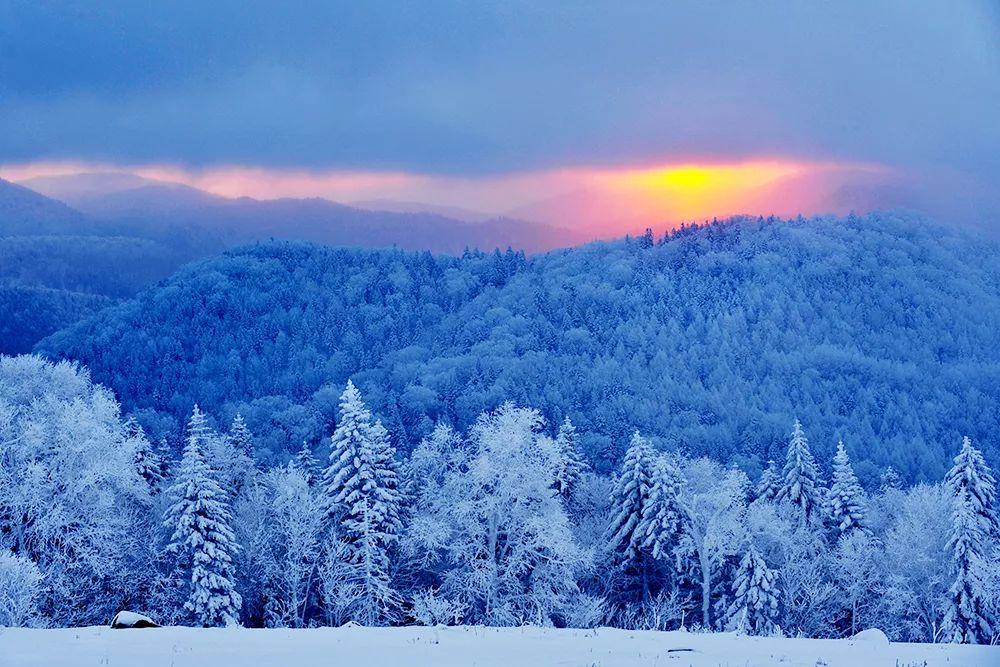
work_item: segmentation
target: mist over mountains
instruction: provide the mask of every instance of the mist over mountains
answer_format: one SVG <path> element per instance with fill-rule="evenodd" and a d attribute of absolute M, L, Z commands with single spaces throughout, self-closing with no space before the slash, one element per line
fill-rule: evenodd
<path fill-rule="evenodd" d="M 492 218 L 469 211 L 419 203 L 378 200 L 349 206 L 318 197 L 267 199 L 221 197 L 183 184 L 159 181 L 128 174 L 113 173 L 39 177 L 24 181 L 27 186 L 66 202 L 89 217 L 111 223 L 115 228 L 139 235 L 155 234 L 157 230 L 182 228 L 210 235 L 228 245 L 268 238 L 307 240 L 333 245 L 369 247 L 397 246 L 408 249 L 457 254 L 468 248 L 490 249 L 511 246 L 531 253 L 575 244 L 591 238 L 563 228 L 511 218 Z"/>
<path fill-rule="evenodd" d="M 319 198 L 264 200 L 220 197 L 182 184 L 154 180 L 123 173 L 87 173 L 33 178 L 20 185 L 0 180 L 0 322 L 0 353 L 25 352 L 42 337 L 166 277 L 184 263 L 241 244 L 270 239 L 308 240 L 331 245 L 379 248 L 392 246 L 456 254 L 468 248 L 516 247 L 534 252 L 574 244 L 590 238 L 565 229 L 513 219 L 489 219 L 470 223 L 433 212 L 377 211 L 343 205 Z"/>

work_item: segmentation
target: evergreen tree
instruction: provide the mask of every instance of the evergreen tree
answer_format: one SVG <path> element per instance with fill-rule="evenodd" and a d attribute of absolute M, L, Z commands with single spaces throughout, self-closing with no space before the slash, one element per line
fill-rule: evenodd
<path fill-rule="evenodd" d="M 880 485 L 879 490 L 883 493 L 891 489 L 897 490 L 902 488 L 902 481 L 899 475 L 892 466 L 887 466 L 880 476 Z"/>
<path fill-rule="evenodd" d="M 123 426 L 126 439 L 134 448 L 133 464 L 136 470 L 145 481 L 151 493 L 157 493 L 161 488 L 164 478 L 164 461 L 147 438 L 143 429 L 134 418 L 130 416 Z"/>
<path fill-rule="evenodd" d="M 775 462 L 773 459 L 768 461 L 768 465 L 762 474 L 755 489 L 754 496 L 754 500 L 773 501 L 777 495 L 779 487 L 779 481 Z"/>
<path fill-rule="evenodd" d="M 608 531 L 608 544 L 612 560 L 618 567 L 611 575 L 620 575 L 621 579 L 612 583 L 611 599 L 626 605 L 638 602 L 646 604 L 651 601 L 659 583 L 658 571 L 659 565 L 651 552 L 651 547 L 645 546 L 647 535 L 643 530 L 643 517 L 649 505 L 654 480 L 657 455 L 649 442 L 636 431 L 633 435 L 619 474 L 613 484 L 611 495 L 611 521 Z M 650 523 L 657 513 L 648 513 Z"/>
<path fill-rule="evenodd" d="M 327 512 L 340 561 L 342 585 L 349 593 L 342 597 L 347 600 L 348 612 L 354 620 L 368 625 L 381 623 L 392 619 L 400 598 L 391 586 L 389 571 L 390 562 L 389 551 L 396 543 L 401 527 L 397 464 L 387 431 L 379 421 L 370 424 L 370 415 L 353 383 L 349 381 L 341 397 L 341 419 L 333 435 L 329 466 L 324 474 L 324 490 L 327 502 Z"/>
<path fill-rule="evenodd" d="M 570 498 L 582 472 L 587 469 L 587 465 L 578 447 L 578 437 L 576 429 L 567 415 L 558 431 L 557 437 L 555 442 L 558 459 L 558 466 L 555 476 L 555 488 L 558 494 L 565 499 Z"/>
<path fill-rule="evenodd" d="M 753 635 L 769 635 L 774 633 L 777 628 L 775 623 L 778 607 L 778 591 L 775 572 L 769 568 L 760 554 L 754 546 L 750 545 L 742 558 L 732 585 L 733 599 L 727 611 L 727 628 Z"/>
<path fill-rule="evenodd" d="M 866 513 L 864 493 L 855 475 L 842 441 L 839 441 L 833 461 L 833 480 L 828 501 L 829 513 L 832 524 L 836 527 L 840 535 L 856 530 L 866 530 Z"/>
<path fill-rule="evenodd" d="M 823 495 L 820 486 L 818 469 L 809 449 L 807 440 L 800 423 L 796 418 L 793 428 L 780 483 L 776 497 L 776 501 L 786 501 L 801 508 L 803 519 L 808 520 L 817 514 L 823 506 Z"/>
<path fill-rule="evenodd" d="M 683 485 L 682 474 L 677 465 L 666 455 L 661 455 L 656 461 L 654 465 L 648 502 L 643 508 L 643 512 L 638 531 L 643 537 L 642 547 L 650 551 L 654 558 L 665 559 L 670 555 L 671 551 L 678 543 L 683 526 L 684 512 L 679 500 Z"/>
<path fill-rule="evenodd" d="M 649 442 L 636 431 L 633 435 L 628 449 L 623 460 L 621 470 L 615 481 L 611 496 L 612 518 L 609 530 L 609 546 L 626 562 L 640 560 L 642 553 L 642 547 L 645 537 L 639 530 L 645 508 L 648 504 L 652 485 L 656 455 Z"/>
<path fill-rule="evenodd" d="M 313 486 L 317 484 L 322 477 L 322 471 L 318 459 L 315 457 L 311 448 L 304 440 L 302 446 L 291 462 L 293 466 L 306 480 L 309 486 Z"/>
<path fill-rule="evenodd" d="M 964 437 L 960 453 L 955 457 L 953 466 L 946 477 L 946 485 L 954 498 L 967 500 L 979 526 L 987 537 L 994 538 L 1000 536 L 1000 524 L 998 520 L 996 504 L 996 481 L 981 452 L 974 446 L 968 437 Z"/>
<path fill-rule="evenodd" d="M 947 546 L 952 556 L 952 572 L 954 579 L 949 591 L 942 627 L 943 640 L 957 643 L 989 643 L 998 631 L 988 613 L 991 595 L 987 588 L 989 550 L 992 536 L 996 534 L 995 495 L 995 481 L 981 454 L 966 436 L 963 440 L 962 448 L 946 478 L 946 486 L 954 502 L 952 528 Z"/>
<path fill-rule="evenodd" d="M 140 475 L 146 482 L 151 492 L 155 494 L 160 490 L 164 480 L 164 475 L 163 470 L 164 462 L 149 442 L 144 440 L 135 450 L 134 461 L 135 468 Z"/>
<path fill-rule="evenodd" d="M 172 531 L 167 550 L 176 560 L 176 566 L 183 573 L 191 573 L 185 584 L 187 589 L 184 607 L 195 623 L 205 627 L 237 624 L 242 600 L 234 585 L 232 557 L 238 549 L 231 525 L 231 515 L 227 496 L 216 479 L 203 454 L 203 448 L 210 433 L 203 414 L 195 404 L 188 426 L 188 435 L 181 462 L 170 492 L 175 501 L 165 513 L 164 525 Z"/>
<path fill-rule="evenodd" d="M 234 499 L 257 471 L 254 456 L 253 437 L 241 415 L 237 412 L 225 437 L 213 439 L 209 460 L 218 466 L 217 471 L 220 480 L 231 497 Z"/>
<path fill-rule="evenodd" d="M 329 463 L 323 473 L 322 486 L 328 523 L 332 527 L 339 523 L 341 517 L 346 511 L 348 491 L 347 482 L 356 475 L 357 452 L 368 446 L 371 429 L 371 415 L 361 399 L 360 393 L 352 381 L 348 380 L 346 387 L 340 398 L 340 411 L 338 423 L 332 436 Z"/>
<path fill-rule="evenodd" d="M 244 454 L 252 460 L 254 457 L 253 437 L 241 414 L 237 413 L 230 426 L 228 437 L 233 449 Z"/>

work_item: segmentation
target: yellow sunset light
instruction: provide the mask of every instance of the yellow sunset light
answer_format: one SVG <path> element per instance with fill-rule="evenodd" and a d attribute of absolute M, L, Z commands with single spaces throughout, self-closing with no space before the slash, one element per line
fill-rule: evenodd
<path fill-rule="evenodd" d="M 644 169 L 632 169 L 602 173 L 600 179 L 604 185 L 629 198 L 634 207 L 655 218 L 670 219 L 695 219 L 707 216 L 732 214 L 751 211 L 748 205 L 752 198 L 779 181 L 802 173 L 807 167 L 799 163 L 779 161 L 753 161 L 742 163 L 714 164 L 683 164 Z"/>

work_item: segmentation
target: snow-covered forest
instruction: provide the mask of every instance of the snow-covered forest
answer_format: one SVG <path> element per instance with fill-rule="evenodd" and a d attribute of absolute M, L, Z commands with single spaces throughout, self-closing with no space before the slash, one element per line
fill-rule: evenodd
<path fill-rule="evenodd" d="M 282 242 L 246 246 L 187 266 L 165 282 L 39 342 L 35 351 L 51 359 L 78 360 L 109 388 L 156 442 L 165 437 L 178 453 L 191 407 L 197 402 L 221 430 L 239 413 L 254 433 L 257 459 L 269 465 L 285 463 L 305 440 L 322 452 L 337 414 L 339 393 L 352 378 L 389 431 L 394 446 L 405 455 L 441 421 L 463 431 L 506 400 L 536 408 L 548 422 L 560 423 L 568 414 L 579 431 L 581 449 L 596 469 L 607 476 L 620 464 L 634 429 L 659 447 L 736 464 L 754 478 L 784 453 L 790 424 L 797 416 L 807 428 L 822 469 L 828 474 L 839 438 L 853 451 L 856 475 L 866 488 L 877 489 L 882 472 L 891 465 L 907 483 L 939 481 L 951 465 L 955 443 L 968 434 L 992 461 L 1000 455 L 995 434 L 1000 432 L 1000 249 L 986 238 L 906 215 L 875 214 L 863 217 L 786 220 L 740 219 L 675 232 L 666 237 L 641 236 L 528 256 L 518 252 L 468 252 L 458 258 L 391 249 L 364 250 Z"/>
<path fill-rule="evenodd" d="M 344 625 L 462 624 L 731 630 L 750 635 L 846 637 L 871 626 L 881 628 L 895 641 L 995 643 L 1000 635 L 1000 536 L 994 475 L 974 440 L 949 442 L 953 458 L 948 474 L 933 483 L 907 484 L 887 468 L 876 491 L 865 492 L 854 473 L 850 440 L 835 444 L 832 462 L 816 460 L 808 422 L 788 424 L 784 450 L 753 480 L 740 468 L 655 445 L 636 429 L 613 475 L 600 474 L 582 453 L 573 419 L 551 422 L 530 406 L 505 401 L 460 431 L 442 420 L 405 456 L 394 450 L 392 435 L 351 380 L 340 391 L 335 422 L 320 455 L 308 443 L 287 463 L 265 466 L 255 461 L 255 435 L 239 414 L 222 430 L 196 405 L 191 405 L 180 453 L 151 441 L 137 421 L 124 416 L 113 393 L 77 364 L 23 356 L 0 358 L 0 625 L 47 627 L 106 623 L 121 608 L 144 612 L 163 624 L 297 628 Z"/>

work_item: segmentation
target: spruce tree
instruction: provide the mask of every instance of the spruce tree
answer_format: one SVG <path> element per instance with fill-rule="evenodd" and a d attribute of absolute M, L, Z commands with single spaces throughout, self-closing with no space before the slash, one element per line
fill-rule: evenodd
<path fill-rule="evenodd" d="M 228 438 L 232 446 L 235 450 L 244 454 L 252 460 L 254 456 L 253 438 L 251 433 L 240 413 L 237 413 L 232 422 L 229 429 Z"/>
<path fill-rule="evenodd" d="M 779 487 L 779 480 L 775 461 L 773 459 L 768 461 L 768 466 L 763 472 L 759 480 L 754 493 L 754 500 L 773 501 L 777 495 Z"/>
<path fill-rule="evenodd" d="M 842 441 L 839 441 L 833 461 L 833 480 L 828 501 L 829 513 L 832 525 L 843 535 L 855 530 L 866 530 L 866 513 L 864 493 L 855 475 Z"/>
<path fill-rule="evenodd" d="M 380 422 L 370 423 L 370 415 L 353 383 L 349 381 L 341 397 L 340 421 L 331 439 L 330 465 L 325 472 L 323 481 L 332 536 L 345 567 L 345 586 L 352 590 L 349 612 L 354 620 L 368 625 L 391 621 L 398 605 L 399 595 L 392 589 L 389 575 L 390 551 L 398 539 L 401 528 L 397 464 L 387 431 Z"/>
<path fill-rule="evenodd" d="M 954 580 L 949 590 L 942 627 L 942 640 L 956 643 L 989 643 L 998 631 L 989 615 L 990 594 L 987 589 L 989 552 L 991 542 L 997 534 L 997 525 L 994 505 L 996 492 L 995 481 L 981 454 L 966 436 L 963 441 L 961 450 L 946 478 L 946 486 L 954 501 L 952 527 L 947 545 L 952 557 L 952 572 Z"/>
<path fill-rule="evenodd" d="M 164 525 L 172 531 L 167 550 L 174 559 L 186 589 L 185 610 L 194 622 L 205 627 L 221 626 L 237 624 L 242 600 L 234 585 L 232 557 L 237 551 L 227 496 L 219 484 L 205 458 L 203 448 L 210 434 L 204 415 L 196 405 L 189 420 L 187 440 L 175 480 L 170 489 L 174 502 L 166 511 Z"/>
<path fill-rule="evenodd" d="M 315 457 L 311 448 L 305 440 L 302 446 L 291 462 L 294 468 L 300 472 L 306 480 L 309 486 L 313 486 L 317 484 L 322 477 L 322 471 L 318 459 Z"/>
<path fill-rule="evenodd" d="M 774 633 L 777 628 L 775 621 L 778 609 L 778 591 L 775 572 L 769 568 L 754 546 L 750 545 L 742 558 L 732 584 L 733 599 L 727 611 L 727 628 L 752 635 L 769 635 Z"/>
<path fill-rule="evenodd" d="M 371 415 L 361 399 L 360 394 L 353 382 L 348 380 L 346 387 L 340 398 L 340 407 L 338 423 L 331 438 L 331 446 L 328 465 L 324 471 L 322 484 L 328 524 L 335 527 L 348 507 L 348 481 L 355 476 L 359 450 L 367 446 L 371 431 Z"/>
<path fill-rule="evenodd" d="M 256 471 L 255 466 L 253 440 L 252 435 L 241 415 L 237 412 L 225 437 L 221 439 L 216 438 L 213 443 L 214 447 L 212 451 L 215 457 L 215 465 L 219 466 L 216 471 L 226 491 L 230 494 L 230 498 L 236 498 L 244 486 Z"/>
<path fill-rule="evenodd" d="M 650 551 L 654 558 L 663 559 L 668 558 L 674 546 L 678 544 L 683 526 L 684 512 L 679 500 L 683 485 L 683 480 L 680 468 L 666 455 L 661 455 L 654 464 L 648 501 L 643 508 L 639 531 L 643 538 L 642 547 Z"/>
<path fill-rule="evenodd" d="M 609 529 L 609 546 L 627 562 L 640 560 L 645 536 L 638 530 L 646 507 L 649 503 L 656 455 L 649 442 L 636 431 L 633 435 L 628 449 L 623 460 L 621 470 L 615 481 L 611 496 L 612 520 Z"/>
<path fill-rule="evenodd" d="M 807 440 L 802 429 L 800 422 L 796 419 L 794 423 L 782 475 L 775 500 L 789 502 L 801 508 L 804 521 L 817 515 L 823 506 L 823 494 L 820 486 L 818 469 L 809 449 Z"/>
<path fill-rule="evenodd" d="M 879 490 L 883 493 L 891 489 L 897 490 L 902 488 L 902 481 L 899 475 L 891 465 L 885 468 L 880 477 L 880 485 Z"/>
<path fill-rule="evenodd" d="M 124 425 L 125 436 L 134 448 L 133 464 L 136 470 L 146 483 L 151 493 L 157 493 L 161 488 L 164 478 L 164 460 L 149 441 L 143 429 L 134 418 L 130 416 Z"/>
<path fill-rule="evenodd" d="M 578 437 L 576 429 L 567 415 L 558 431 L 556 442 L 556 449 L 559 459 L 557 463 L 554 486 L 558 494 L 565 499 L 570 499 L 582 472 L 588 467 L 578 448 Z"/>
<path fill-rule="evenodd" d="M 953 466 L 946 477 L 946 485 L 955 499 L 967 499 L 978 523 L 986 536 L 992 538 L 1000 537 L 1000 523 L 998 519 L 996 503 L 996 481 L 981 452 L 974 446 L 968 437 L 964 437 L 960 453 L 955 457 Z"/>

